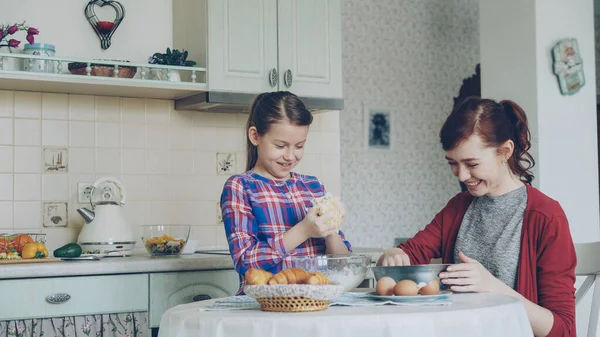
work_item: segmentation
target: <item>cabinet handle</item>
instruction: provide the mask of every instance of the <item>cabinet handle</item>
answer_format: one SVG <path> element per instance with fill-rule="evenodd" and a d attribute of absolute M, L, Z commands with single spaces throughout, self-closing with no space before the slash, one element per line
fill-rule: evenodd
<path fill-rule="evenodd" d="M 284 83 L 287 88 L 290 88 L 292 84 L 293 78 L 292 73 L 293 72 L 289 69 L 284 72 L 283 80 L 284 78 Z"/>
<path fill-rule="evenodd" d="M 55 294 L 52 294 L 47 296 L 46 298 L 47 302 L 51 303 L 52 304 L 59 304 L 67 302 L 71 297 L 69 294 L 63 293 L 59 293 Z"/>
<path fill-rule="evenodd" d="M 276 86 L 278 81 L 278 76 L 277 71 L 274 67 L 269 73 L 269 83 L 271 87 L 275 87 Z"/>
<path fill-rule="evenodd" d="M 196 302 L 201 301 L 208 300 L 212 299 L 212 296 L 205 294 L 201 294 L 193 297 L 193 301 Z"/>

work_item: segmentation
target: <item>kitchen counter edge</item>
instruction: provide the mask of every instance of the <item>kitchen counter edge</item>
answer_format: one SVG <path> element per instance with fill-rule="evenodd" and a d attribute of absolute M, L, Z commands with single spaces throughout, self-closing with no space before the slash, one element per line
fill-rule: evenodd
<path fill-rule="evenodd" d="M 231 257 L 226 255 L 193 254 L 180 256 L 162 257 L 152 257 L 140 255 L 134 255 L 127 257 L 105 257 L 98 261 L 88 260 L 77 260 L 56 262 L 15 264 L 8 264 L 0 267 L 0 280 L 7 279 L 32 278 L 57 277 L 79 276 L 144 273 L 194 271 L 228 269 L 233 269 L 233 263 Z"/>
<path fill-rule="evenodd" d="M 57 277 L 124 274 L 153 273 L 216 270 L 225 270 L 234 268 L 232 259 L 229 255 L 197 254 L 163 257 L 151 257 L 147 255 L 138 255 L 134 255 L 127 257 L 105 257 L 98 261 L 88 260 L 81 260 L 54 262 L 17 264 L 8 264 L 0 266 L 0 280 L 11 279 Z M 352 253 L 370 255 L 373 263 L 384 250 L 377 248 L 355 248 Z"/>

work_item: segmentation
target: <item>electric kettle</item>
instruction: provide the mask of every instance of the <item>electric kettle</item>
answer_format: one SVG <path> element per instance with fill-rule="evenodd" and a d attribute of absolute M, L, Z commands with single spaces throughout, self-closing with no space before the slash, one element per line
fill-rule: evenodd
<path fill-rule="evenodd" d="M 89 254 L 105 256 L 127 256 L 131 255 L 135 243 L 132 225 L 127 221 L 123 213 L 123 209 L 126 199 L 126 192 L 122 183 L 117 179 L 110 177 L 103 177 L 94 182 L 91 188 L 90 195 L 90 203 L 92 210 L 85 208 L 81 208 L 76 211 L 84 218 L 86 222 L 81 231 L 78 238 L 78 243 L 81 247 L 84 254 Z"/>

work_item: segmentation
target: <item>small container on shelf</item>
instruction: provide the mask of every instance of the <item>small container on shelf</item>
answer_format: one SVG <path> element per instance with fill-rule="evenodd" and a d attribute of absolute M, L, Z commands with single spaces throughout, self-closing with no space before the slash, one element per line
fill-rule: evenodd
<path fill-rule="evenodd" d="M 24 70 L 27 71 L 34 72 L 55 73 L 55 61 L 47 60 L 29 59 L 25 59 L 24 64 Z M 29 55 L 46 56 L 53 57 L 55 54 L 55 46 L 50 44 L 40 43 L 35 43 L 33 44 L 26 44 L 24 47 L 24 54 Z"/>
<path fill-rule="evenodd" d="M 90 76 L 110 77 L 114 77 L 114 73 L 115 67 L 110 65 L 97 63 L 90 63 Z M 68 65 L 68 69 L 70 73 L 77 75 L 87 75 L 87 64 L 80 62 L 69 62 Z M 131 66 L 118 66 L 118 71 L 117 78 L 133 78 L 137 71 L 137 67 Z M 112 61 L 121 62 L 128 62 L 130 61 L 112 60 L 98 60 L 108 62 Z"/>

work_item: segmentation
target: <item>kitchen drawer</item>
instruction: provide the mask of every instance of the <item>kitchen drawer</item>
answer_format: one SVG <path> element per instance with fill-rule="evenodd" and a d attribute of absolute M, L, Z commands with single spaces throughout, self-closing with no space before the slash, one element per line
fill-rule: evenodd
<path fill-rule="evenodd" d="M 179 272 L 169 273 L 154 273 L 150 274 L 150 293 L 149 328 L 155 328 L 159 326 L 162 314 L 169 309 L 177 305 L 210 299 L 231 296 L 235 294 L 239 288 L 239 277 L 235 270 L 214 270 L 210 271 Z"/>
<path fill-rule="evenodd" d="M 148 311 L 148 274 L 133 274 L 125 275 L 43 278 L 6 280 L 0 281 L 1 290 L 0 313 L 0 320 L 55 317 L 96 314 L 142 311 Z M 62 294 L 67 294 L 70 298 L 60 303 L 50 303 L 53 294 L 55 299 Z"/>

